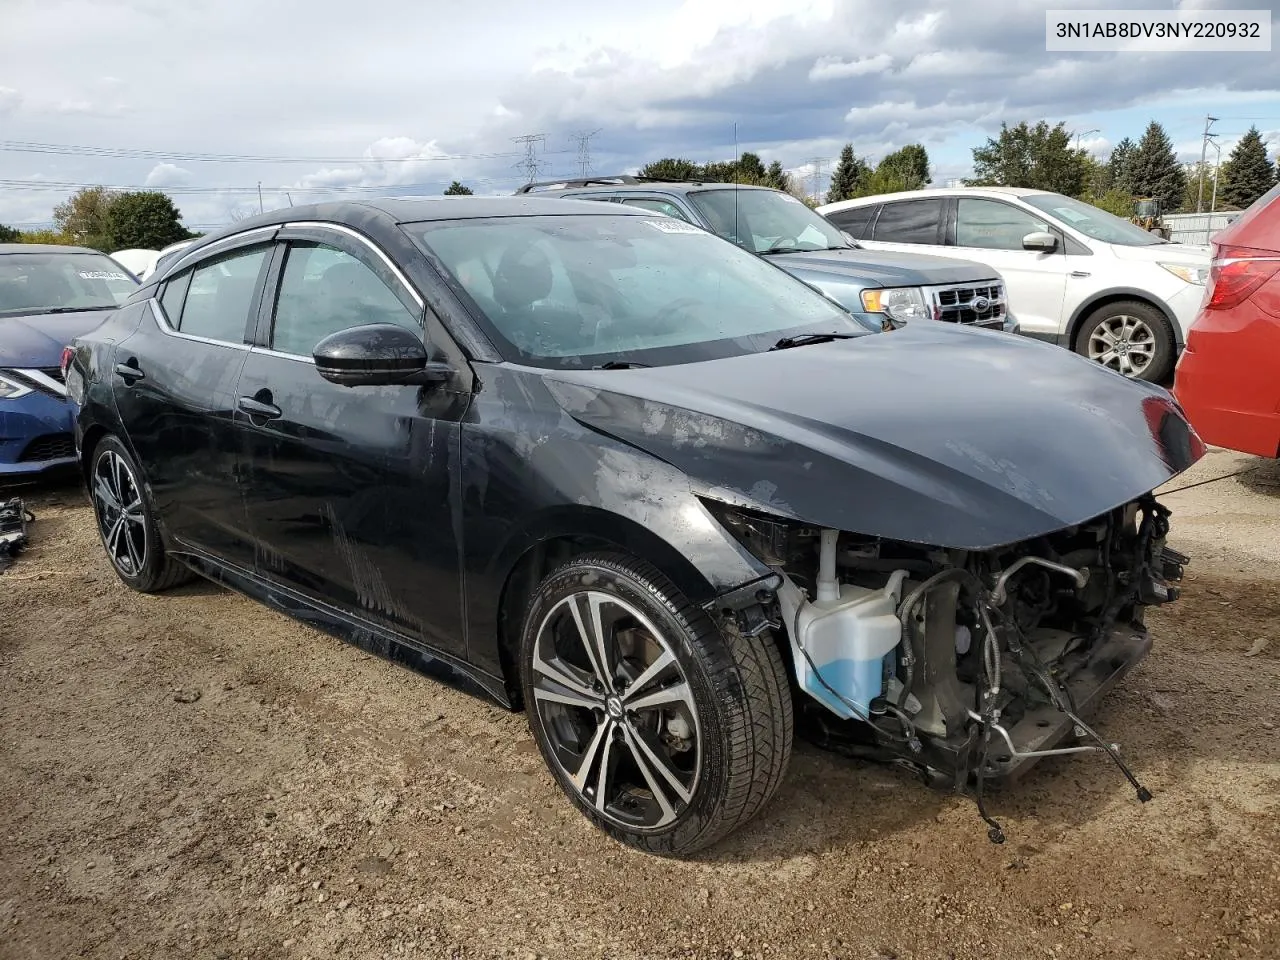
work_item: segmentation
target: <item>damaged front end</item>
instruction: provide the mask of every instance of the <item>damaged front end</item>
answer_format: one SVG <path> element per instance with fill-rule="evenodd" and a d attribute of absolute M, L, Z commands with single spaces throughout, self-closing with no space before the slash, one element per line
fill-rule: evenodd
<path fill-rule="evenodd" d="M 708 506 L 745 547 L 782 576 L 782 586 L 750 623 L 755 630 L 770 626 L 789 643 L 805 729 L 822 746 L 910 767 L 933 785 L 974 793 L 993 842 L 1005 838 L 982 804 L 985 783 L 1015 778 L 1044 756 L 1103 752 L 1120 768 L 1144 802 L 1151 797 L 1119 757 L 1118 748 L 1098 735 L 1087 723 L 1103 696 L 1151 650 L 1144 622 L 1145 608 L 1176 600 L 1186 558 L 1166 545 L 1169 512 L 1149 494 L 1088 521 L 1019 543 L 980 551 L 932 547 L 810 526 L 708 501 Z"/>

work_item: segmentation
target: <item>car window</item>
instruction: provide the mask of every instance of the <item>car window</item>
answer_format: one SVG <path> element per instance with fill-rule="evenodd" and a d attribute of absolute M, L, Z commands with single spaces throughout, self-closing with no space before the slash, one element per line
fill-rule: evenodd
<path fill-rule="evenodd" d="M 939 199 L 922 199 L 885 203 L 874 225 L 872 239 L 876 241 L 902 243 L 939 244 L 939 226 L 943 217 L 943 201 Z"/>
<path fill-rule="evenodd" d="M 170 325 L 175 329 L 179 329 L 183 304 L 191 277 L 191 272 L 187 271 L 166 282 L 160 297 L 162 310 Z"/>
<path fill-rule="evenodd" d="M 420 320 L 404 306 L 396 295 L 369 267 L 353 256 L 333 247 L 311 243 L 295 243 L 290 246 L 283 269 L 276 302 L 271 342 L 271 349 L 301 357 L 310 357 L 317 343 L 330 334 L 358 325 L 391 322 L 421 333 Z"/>
<path fill-rule="evenodd" d="M 849 248 L 849 242 L 833 225 L 790 194 L 771 189 L 738 189 L 727 187 L 693 191 L 687 195 L 688 202 L 697 209 L 716 234 L 754 252 L 762 254 Z"/>
<path fill-rule="evenodd" d="M 83 253 L 8 253 L 0 257 L 0 316 L 113 309 L 122 303 L 138 289 L 138 284 L 117 262 L 101 254 Z"/>
<path fill-rule="evenodd" d="M 1036 232 L 1049 232 L 1049 222 L 1001 201 L 977 198 L 959 198 L 958 203 L 956 225 L 956 246 L 1001 250 L 1023 250 L 1023 238 L 1028 234 Z"/>
<path fill-rule="evenodd" d="M 267 247 L 262 246 L 204 263 L 194 269 L 177 328 L 183 333 L 231 343 L 243 343 L 245 331 L 258 277 L 267 253 Z"/>
<path fill-rule="evenodd" d="M 1108 243 L 1130 246 L 1149 246 L 1168 242 L 1157 234 L 1151 233 L 1128 221 L 1084 202 L 1058 194 L 1044 193 L 1024 195 L 1022 202 L 1043 212 L 1050 217 L 1093 239 Z"/>
<path fill-rule="evenodd" d="M 825 214 L 826 218 L 842 230 L 851 235 L 855 239 L 864 239 L 868 227 L 874 218 L 876 211 L 880 208 L 875 203 L 862 206 L 852 207 Z"/>
<path fill-rule="evenodd" d="M 765 351 L 786 333 L 818 331 L 855 335 L 871 331 L 838 305 L 761 258 L 724 242 L 699 227 L 663 216 L 613 216 L 555 216 L 437 222 L 407 225 L 412 236 L 440 262 L 455 283 L 479 308 L 487 327 L 508 358 L 553 367 L 583 367 L 622 360 L 654 365 Z"/>
<path fill-rule="evenodd" d="M 688 217 L 673 203 L 661 199 L 634 197 L 628 198 L 624 197 L 621 203 L 654 211 L 668 216 L 687 221 Z"/>

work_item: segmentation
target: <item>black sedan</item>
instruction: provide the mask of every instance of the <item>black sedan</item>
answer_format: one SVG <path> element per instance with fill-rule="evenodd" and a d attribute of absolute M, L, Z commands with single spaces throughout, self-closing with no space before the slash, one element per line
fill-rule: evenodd
<path fill-rule="evenodd" d="M 377 652 L 524 709 L 549 767 L 574 804 L 611 835 L 656 853 L 687 853 L 717 840 L 761 810 L 785 775 L 796 725 L 831 747 L 908 765 L 932 783 L 978 793 L 987 779 L 1012 777 L 1076 730 L 1069 751 L 1115 751 L 1086 724 L 1100 697 L 1151 648 L 1142 610 L 1175 598 L 1184 558 L 1165 546 L 1169 515 L 1150 492 L 1201 456 L 1203 447 L 1167 394 L 1040 343 L 928 322 L 881 334 L 775 266 L 697 228 L 638 210 L 561 200 L 456 198 L 321 205 L 269 213 L 194 243 L 93 332 L 76 341 L 66 381 L 79 410 L 76 440 L 104 545 L 121 579 L 151 593 L 198 573 Z"/>

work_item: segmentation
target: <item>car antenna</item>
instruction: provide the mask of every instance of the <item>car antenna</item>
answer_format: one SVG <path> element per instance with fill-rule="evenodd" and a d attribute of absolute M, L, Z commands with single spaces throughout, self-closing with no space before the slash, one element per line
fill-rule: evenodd
<path fill-rule="evenodd" d="M 740 227 L 739 208 L 739 199 L 741 164 L 741 156 L 739 152 L 738 133 L 738 124 L 736 120 L 733 125 L 734 157 L 733 165 L 734 193 L 734 221 L 733 228 L 734 238 L 738 237 Z"/>

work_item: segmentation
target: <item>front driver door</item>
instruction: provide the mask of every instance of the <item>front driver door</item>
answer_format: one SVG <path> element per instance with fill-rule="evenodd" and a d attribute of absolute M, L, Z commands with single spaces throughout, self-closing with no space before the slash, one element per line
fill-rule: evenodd
<path fill-rule="evenodd" d="M 1003 201 L 980 198 L 958 198 L 956 211 L 954 245 L 949 251 L 952 256 L 971 259 L 994 267 L 1005 281 L 1007 302 L 1023 333 L 1051 340 L 1060 332 L 1068 269 L 1063 237 L 1045 220 Z M 1023 249 L 1022 241 L 1026 234 L 1050 232 L 1059 237 L 1058 248 L 1050 254 Z"/>
<path fill-rule="evenodd" d="M 241 437 L 241 471 L 259 573 L 309 597 L 458 656 L 463 655 L 458 535 L 453 511 L 458 473 L 459 421 L 468 397 L 443 386 L 344 387 L 320 378 L 311 356 L 316 343 L 333 332 L 368 323 L 398 323 L 422 335 L 424 307 L 415 294 L 364 241 L 327 227 L 287 228 L 280 237 L 288 240 L 280 266 L 273 273 L 275 297 L 264 297 L 256 345 L 250 352 L 238 382 L 236 419 Z"/>

